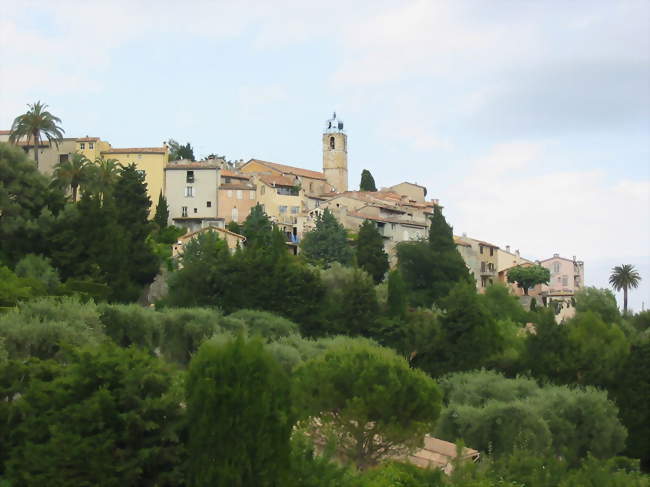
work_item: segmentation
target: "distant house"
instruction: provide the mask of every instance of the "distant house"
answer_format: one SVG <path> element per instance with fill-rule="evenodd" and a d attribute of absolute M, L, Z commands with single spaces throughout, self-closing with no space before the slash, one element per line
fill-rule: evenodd
<path fill-rule="evenodd" d="M 483 241 L 464 236 L 454 236 L 454 241 L 458 250 L 466 264 L 470 272 L 473 273 L 476 284 L 477 290 L 482 293 L 488 287 L 496 282 L 497 278 L 497 260 L 499 247 L 493 244 Z"/>
<path fill-rule="evenodd" d="M 206 232 L 217 232 L 220 239 L 224 239 L 226 242 L 230 251 L 233 252 L 239 247 L 243 245 L 246 239 L 245 237 L 236 233 L 230 231 L 224 228 L 213 226 L 207 226 L 209 227 L 202 228 L 196 231 L 188 233 L 180 237 L 177 242 L 172 248 L 172 257 L 176 258 L 183 253 L 184 248 L 188 242 L 195 238 L 199 235 Z"/>
<path fill-rule="evenodd" d="M 456 444 L 426 435 L 424 439 L 424 445 L 422 449 L 416 451 L 406 458 L 407 461 L 421 468 L 440 468 L 445 474 L 449 474 L 453 471 L 454 463 L 457 459 L 458 448 Z M 463 448 L 459 461 L 466 461 L 477 462 L 480 457 L 479 451 L 469 448 Z"/>

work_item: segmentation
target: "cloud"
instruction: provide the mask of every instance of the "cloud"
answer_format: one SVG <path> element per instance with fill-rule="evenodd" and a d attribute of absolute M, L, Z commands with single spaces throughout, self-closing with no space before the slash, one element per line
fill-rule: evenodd
<path fill-rule="evenodd" d="M 602 170 L 577 171 L 573 170 L 545 170 L 545 160 L 552 156 L 548 144 L 525 141 L 496 145 L 487 155 L 469 162 L 465 176 L 443 193 L 443 200 L 454 201 L 448 212 L 457 232 L 465 232 L 502 246 L 507 244 L 520 249 L 523 255 L 533 258 L 544 258 L 556 252 L 569 256 L 577 255 L 585 261 L 615 256 L 620 259 L 649 254 L 648 243 L 650 239 L 650 180 L 614 179 Z"/>

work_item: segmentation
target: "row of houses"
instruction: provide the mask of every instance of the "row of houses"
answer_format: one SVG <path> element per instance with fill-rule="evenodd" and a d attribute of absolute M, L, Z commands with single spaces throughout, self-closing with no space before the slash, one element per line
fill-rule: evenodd
<path fill-rule="evenodd" d="M 169 208 L 169 223 L 186 228 L 189 235 L 206 228 L 224 228 L 231 222 L 242 223 L 255 205 L 260 204 L 271 220 L 285 233 L 288 245 L 296 253 L 303 234 L 312 230 L 319 215 L 328 208 L 347 229 L 354 234 L 365 220 L 373 221 L 384 240 L 385 249 L 394 264 L 397 243 L 427 238 L 433 208 L 440 203 L 437 199 L 427 199 L 427 188 L 416 183 L 404 182 L 373 192 L 348 190 L 348 141 L 343 122 L 335 113 L 326 123 L 322 135 L 322 171 L 258 159 L 231 163 L 221 158 L 211 158 L 201 161 L 169 161 L 169 149 L 165 143 L 161 147 L 117 148 L 98 137 L 65 138 L 56 146 L 44 141 L 39 144 L 39 170 L 50 175 L 58 163 L 67 161 L 72 153 L 79 152 L 92 161 L 100 157 L 114 159 L 123 164 L 134 164 L 143 172 L 151 200 L 157 203 L 159 194 L 165 194 Z M 507 283 L 507 271 L 514 266 L 541 264 L 551 271 L 551 283 L 529 290 L 530 296 L 570 303 L 575 292 L 584 286 L 584 263 L 575 259 L 566 259 L 556 254 L 551 258 L 535 261 L 521 257 L 519 251 L 511 252 L 509 247 L 502 249 L 494 244 L 462 235 L 454 237 L 457 248 L 475 278 L 478 291 L 482 292 L 494 282 Z M 18 143 L 30 155 L 35 148 L 28 140 Z M 0 131 L 0 142 L 9 140 L 9 131 Z M 513 286 L 513 293 L 521 295 L 521 290 Z"/>

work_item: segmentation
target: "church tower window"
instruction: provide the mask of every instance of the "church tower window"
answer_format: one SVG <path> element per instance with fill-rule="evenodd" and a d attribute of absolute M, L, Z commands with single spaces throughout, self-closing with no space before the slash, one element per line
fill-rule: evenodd
<path fill-rule="evenodd" d="M 335 149 L 335 138 L 332 136 L 329 141 L 330 149 L 333 150 Z"/>

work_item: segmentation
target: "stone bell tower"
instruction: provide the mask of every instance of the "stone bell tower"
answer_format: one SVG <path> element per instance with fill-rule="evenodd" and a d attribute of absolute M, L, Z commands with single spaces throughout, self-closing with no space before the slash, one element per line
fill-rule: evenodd
<path fill-rule="evenodd" d="M 348 173 L 347 150 L 347 136 L 344 131 L 344 126 L 343 121 L 337 118 L 336 113 L 334 113 L 331 119 L 326 122 L 325 130 L 322 136 L 323 148 L 323 172 L 328 183 L 334 187 L 336 192 L 344 192 L 348 190 Z"/>

